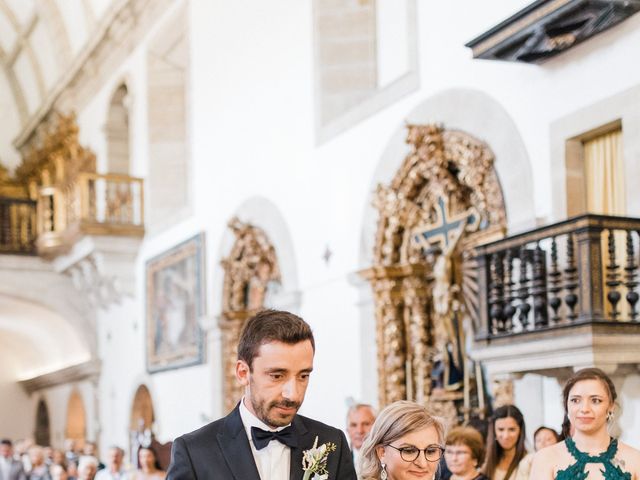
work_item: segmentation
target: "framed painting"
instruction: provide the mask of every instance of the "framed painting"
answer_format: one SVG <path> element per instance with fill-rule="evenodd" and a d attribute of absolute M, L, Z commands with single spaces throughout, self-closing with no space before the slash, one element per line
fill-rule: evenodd
<path fill-rule="evenodd" d="M 194 237 L 147 261 L 146 266 L 146 307 L 147 371 L 152 373 L 204 363 L 204 336 L 198 321 L 205 313 L 205 274 L 204 233 Z"/>

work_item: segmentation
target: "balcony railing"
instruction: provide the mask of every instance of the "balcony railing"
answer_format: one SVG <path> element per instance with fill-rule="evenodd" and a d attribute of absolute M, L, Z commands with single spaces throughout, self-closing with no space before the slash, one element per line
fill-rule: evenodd
<path fill-rule="evenodd" d="M 125 175 L 108 174 L 80 173 L 77 182 L 66 188 L 55 186 L 42 187 L 39 191 L 38 206 L 38 248 L 41 253 L 50 254 L 69 246 L 78 234 L 142 236 L 144 232 L 143 180 Z"/>
<path fill-rule="evenodd" d="M 31 200 L 0 197 L 0 252 L 6 254 L 35 254 L 36 227 L 36 202 Z"/>
<path fill-rule="evenodd" d="M 638 288 L 640 219 L 589 214 L 570 219 L 482 246 L 477 249 L 479 324 L 475 340 L 489 340 L 493 338 L 547 330 L 567 326 L 591 323 L 638 323 Z"/>

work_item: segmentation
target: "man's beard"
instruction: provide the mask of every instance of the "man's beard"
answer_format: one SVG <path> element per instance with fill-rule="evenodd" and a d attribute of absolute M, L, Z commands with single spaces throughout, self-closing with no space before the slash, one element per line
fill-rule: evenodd
<path fill-rule="evenodd" d="M 296 413 L 300 407 L 300 403 L 284 399 L 280 401 L 267 402 L 259 398 L 256 398 L 252 395 L 250 395 L 250 402 L 257 417 L 268 426 L 276 428 L 285 426 L 291 423 L 294 414 L 283 416 L 282 414 L 270 413 L 274 409 L 278 407 L 289 408 L 294 408 Z"/>

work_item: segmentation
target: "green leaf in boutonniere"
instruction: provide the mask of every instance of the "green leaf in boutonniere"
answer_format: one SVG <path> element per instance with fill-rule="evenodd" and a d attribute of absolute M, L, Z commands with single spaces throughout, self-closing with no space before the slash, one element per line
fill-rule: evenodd
<path fill-rule="evenodd" d="M 311 449 L 303 451 L 303 457 L 302 462 L 304 474 L 303 480 L 328 480 L 327 462 L 329 453 L 336 450 L 336 444 L 329 442 L 325 443 L 318 446 L 318 437 L 316 436 L 313 446 Z"/>

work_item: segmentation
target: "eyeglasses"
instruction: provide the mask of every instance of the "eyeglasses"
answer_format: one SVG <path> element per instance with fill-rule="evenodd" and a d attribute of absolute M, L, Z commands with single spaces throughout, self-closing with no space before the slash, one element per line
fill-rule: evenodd
<path fill-rule="evenodd" d="M 413 462 L 417 460 L 421 452 L 424 452 L 425 459 L 430 462 L 438 462 L 442 456 L 445 449 L 439 445 L 429 445 L 424 449 L 420 449 L 414 446 L 403 447 L 399 448 L 389 444 L 384 445 L 390 447 L 400 452 L 401 459 L 407 462 Z"/>
<path fill-rule="evenodd" d="M 450 450 L 445 448 L 444 455 L 453 457 L 458 456 L 471 455 L 471 451 L 461 450 Z"/>

